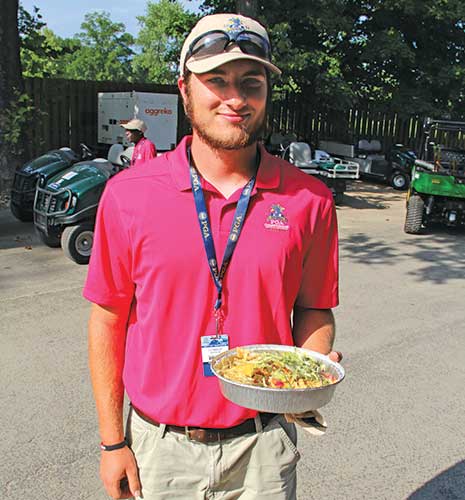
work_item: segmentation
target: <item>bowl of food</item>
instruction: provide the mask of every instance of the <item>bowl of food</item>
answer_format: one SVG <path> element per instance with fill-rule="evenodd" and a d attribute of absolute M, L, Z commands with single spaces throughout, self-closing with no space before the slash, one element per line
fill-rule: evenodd
<path fill-rule="evenodd" d="M 325 355 L 299 347 L 269 344 L 262 344 L 238 347 L 227 351 L 215 357 L 211 362 L 212 371 L 218 378 L 223 395 L 229 400 L 241 406 L 263 412 L 282 413 L 302 413 L 323 407 L 331 400 L 336 387 L 345 377 L 344 369 L 340 364 L 331 360 Z"/>

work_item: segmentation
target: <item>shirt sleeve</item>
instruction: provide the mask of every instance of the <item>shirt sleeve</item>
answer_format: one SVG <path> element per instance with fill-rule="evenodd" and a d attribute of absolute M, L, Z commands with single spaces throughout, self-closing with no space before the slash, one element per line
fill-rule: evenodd
<path fill-rule="evenodd" d="M 88 300 L 102 306 L 114 306 L 123 305 L 131 302 L 133 298 L 135 287 L 131 277 L 132 252 L 127 227 L 122 221 L 122 215 L 114 195 L 111 190 L 111 186 L 107 186 L 99 204 L 97 215 L 92 252 L 89 265 L 87 277 L 83 292 L 83 296 Z"/>
<path fill-rule="evenodd" d="M 314 230 L 310 237 L 308 247 L 304 259 L 302 281 L 295 305 L 305 308 L 328 309 L 337 306 L 339 302 L 338 289 L 338 237 L 337 220 L 335 206 L 333 200 L 328 200 L 317 219 Z"/>

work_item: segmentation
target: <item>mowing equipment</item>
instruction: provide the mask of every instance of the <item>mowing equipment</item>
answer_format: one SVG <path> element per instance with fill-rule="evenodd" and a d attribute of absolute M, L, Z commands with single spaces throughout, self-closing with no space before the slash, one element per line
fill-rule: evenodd
<path fill-rule="evenodd" d="M 411 234 L 418 234 L 426 230 L 429 225 L 435 222 L 450 226 L 465 225 L 465 122 L 427 119 L 424 124 L 420 159 L 416 159 L 412 172 L 412 178 L 410 187 L 407 197 L 406 216 L 404 228 L 405 232 Z"/>

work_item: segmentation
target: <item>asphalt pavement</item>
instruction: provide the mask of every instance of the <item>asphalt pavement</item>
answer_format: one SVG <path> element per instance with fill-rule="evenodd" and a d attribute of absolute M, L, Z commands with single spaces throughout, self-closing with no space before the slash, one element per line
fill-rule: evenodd
<path fill-rule="evenodd" d="M 418 236 L 404 234 L 405 194 L 381 185 L 357 182 L 345 196 L 344 205 L 338 208 L 341 246 L 341 304 L 335 311 L 337 326 L 337 349 L 343 351 L 347 378 L 336 390 L 333 401 L 321 411 L 330 425 L 325 436 L 312 438 L 299 432 L 300 462 L 298 500 L 465 500 L 465 304 L 465 231 L 437 227 L 429 234 Z M 6 431 L 0 443 L 0 491 L 2 500 L 43 500 L 47 499 L 100 500 L 107 498 L 98 479 L 99 439 L 87 368 L 86 347 L 86 324 L 89 306 L 80 295 L 87 269 L 66 259 L 61 249 L 46 248 L 38 239 L 31 224 L 16 222 L 7 210 L 0 210 L 0 378 L 0 425 Z"/>

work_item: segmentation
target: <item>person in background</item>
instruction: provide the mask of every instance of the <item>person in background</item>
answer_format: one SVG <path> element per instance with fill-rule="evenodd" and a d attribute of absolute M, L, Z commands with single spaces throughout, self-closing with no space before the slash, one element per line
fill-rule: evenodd
<path fill-rule="evenodd" d="M 131 167 L 144 163 L 149 160 L 156 157 L 157 154 L 155 145 L 147 138 L 144 135 L 147 129 L 146 123 L 139 119 L 132 119 L 128 123 L 120 125 L 126 130 L 125 135 L 127 140 L 135 145 L 133 154 L 131 160 Z"/>
<path fill-rule="evenodd" d="M 279 414 L 259 412 L 236 405 L 224 397 L 208 363 L 214 353 L 249 344 L 297 345 L 320 352 L 340 361 L 341 355 L 332 349 L 335 333 L 333 309 L 338 303 L 338 243 L 336 214 L 331 191 L 320 181 L 267 152 L 261 144 L 270 90 L 270 73 L 281 73 L 271 60 L 271 49 L 266 29 L 255 20 L 235 14 L 220 14 L 203 17 L 187 37 L 181 53 L 179 88 L 194 134 L 184 138 L 175 150 L 150 161 L 147 168 L 127 170 L 109 180 L 99 206 L 93 249 L 84 294 L 92 304 L 89 326 L 89 361 L 101 437 L 101 477 L 108 494 L 115 498 L 135 497 L 150 500 L 238 499 L 243 500 L 294 500 L 296 496 L 296 466 L 299 459 L 295 426 Z M 131 403 L 125 435 L 123 419 L 124 391 Z"/>

